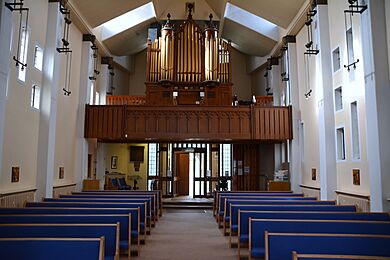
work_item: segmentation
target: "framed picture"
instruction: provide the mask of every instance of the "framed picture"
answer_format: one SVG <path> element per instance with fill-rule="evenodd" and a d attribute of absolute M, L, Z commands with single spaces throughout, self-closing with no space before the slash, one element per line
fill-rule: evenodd
<path fill-rule="evenodd" d="M 64 179 L 64 167 L 62 166 L 60 167 L 59 168 L 59 179 Z"/>
<path fill-rule="evenodd" d="M 19 170 L 20 170 L 18 166 L 16 167 L 12 167 L 11 180 L 11 182 L 19 182 Z"/>
<path fill-rule="evenodd" d="M 352 170 L 353 174 L 353 185 L 360 185 L 360 169 L 354 169 Z"/>
<path fill-rule="evenodd" d="M 311 173 L 313 182 L 314 181 L 317 179 L 316 174 L 316 168 L 312 168 Z"/>
<path fill-rule="evenodd" d="M 118 156 L 111 156 L 111 169 L 117 169 L 118 160 Z"/>

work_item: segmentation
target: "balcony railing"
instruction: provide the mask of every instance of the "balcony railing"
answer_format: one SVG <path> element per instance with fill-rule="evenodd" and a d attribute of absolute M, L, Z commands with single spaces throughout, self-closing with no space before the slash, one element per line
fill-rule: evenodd
<path fill-rule="evenodd" d="M 92 106 L 87 105 L 86 109 L 85 132 L 85 138 L 95 138 L 103 142 L 119 142 L 142 141 L 152 142 L 167 141 L 219 141 L 223 142 L 246 141 L 280 141 L 292 139 L 291 114 L 291 107 L 278 107 L 253 105 L 233 107 L 229 106 L 216 107 L 210 106 L 143 106 L 121 105 Z"/>

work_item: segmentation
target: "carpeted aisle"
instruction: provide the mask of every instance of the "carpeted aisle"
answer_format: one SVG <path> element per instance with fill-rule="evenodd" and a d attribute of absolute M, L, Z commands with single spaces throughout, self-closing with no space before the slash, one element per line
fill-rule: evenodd
<path fill-rule="evenodd" d="M 180 259 L 193 260 L 216 259 L 237 259 L 236 250 L 229 248 L 228 241 L 228 237 L 224 237 L 221 232 L 217 227 L 215 220 L 212 216 L 212 212 L 208 211 L 195 211 L 196 213 L 187 210 L 176 210 L 171 213 L 167 211 L 157 223 L 156 227 L 152 229 L 152 234 L 146 238 L 146 245 L 141 246 L 141 253 L 139 257 L 135 257 L 132 259 L 146 259 L 167 260 Z"/>

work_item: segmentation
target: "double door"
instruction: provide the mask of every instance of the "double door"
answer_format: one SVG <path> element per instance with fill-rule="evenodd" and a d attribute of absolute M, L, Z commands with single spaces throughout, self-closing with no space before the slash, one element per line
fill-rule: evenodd
<path fill-rule="evenodd" d="M 205 144 L 183 143 L 175 143 L 171 144 L 149 144 L 149 165 L 148 180 L 150 184 L 157 184 L 154 186 L 161 189 L 164 197 L 171 197 L 181 195 L 196 198 L 201 198 L 212 197 L 213 190 L 217 189 L 221 179 L 227 180 L 229 190 L 231 186 L 231 146 L 224 144 Z M 154 162 L 155 167 L 150 167 Z"/>

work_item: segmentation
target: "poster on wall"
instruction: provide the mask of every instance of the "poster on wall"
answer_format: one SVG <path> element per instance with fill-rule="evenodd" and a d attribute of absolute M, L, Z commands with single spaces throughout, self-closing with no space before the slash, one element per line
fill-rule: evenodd
<path fill-rule="evenodd" d="M 59 168 L 59 179 L 64 179 L 64 167 L 62 166 L 60 167 Z"/>
<path fill-rule="evenodd" d="M 118 160 L 118 156 L 111 156 L 111 169 L 117 169 Z"/>
<path fill-rule="evenodd" d="M 12 167 L 11 178 L 11 182 L 19 182 L 19 166 L 15 166 L 17 167 Z"/>
<path fill-rule="evenodd" d="M 317 179 L 316 168 L 312 168 L 311 171 L 312 180 L 315 181 Z"/>
<path fill-rule="evenodd" d="M 354 169 L 352 170 L 353 174 L 353 185 L 360 185 L 360 169 Z"/>

